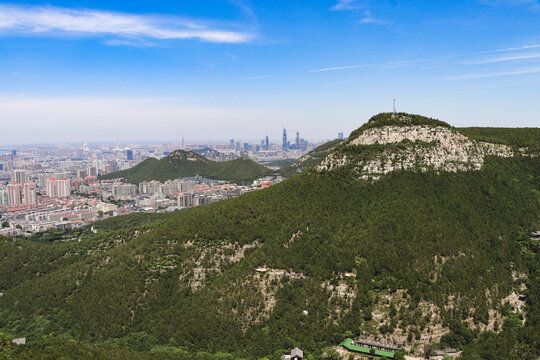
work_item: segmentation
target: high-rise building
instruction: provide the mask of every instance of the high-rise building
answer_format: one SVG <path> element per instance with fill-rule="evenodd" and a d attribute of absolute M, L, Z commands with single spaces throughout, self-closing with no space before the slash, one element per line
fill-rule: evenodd
<path fill-rule="evenodd" d="M 27 174 L 25 170 L 18 169 L 14 171 L 14 182 L 21 184 L 23 184 L 27 182 L 28 181 Z"/>
<path fill-rule="evenodd" d="M 295 145 L 297 149 L 300 148 L 300 138 L 298 130 L 296 133 Z"/>
<path fill-rule="evenodd" d="M 22 205 L 21 189 L 21 185 L 18 183 L 14 182 L 7 185 L 8 199 L 8 204 L 10 207 L 14 207 Z"/>
<path fill-rule="evenodd" d="M 12 154 L 11 152 L 12 157 L 16 157 L 17 155 L 17 150 L 12 150 Z"/>
<path fill-rule="evenodd" d="M 269 138 L 267 135 L 265 138 L 265 150 L 269 150 Z"/>
<path fill-rule="evenodd" d="M 0 205 L 7 205 L 9 204 L 8 195 L 8 191 L 6 190 L 0 190 Z"/>
<path fill-rule="evenodd" d="M 69 197 L 71 194 L 70 182 L 69 179 L 64 178 L 62 179 L 56 180 L 57 194 L 58 197 Z"/>
<path fill-rule="evenodd" d="M 80 169 L 76 171 L 76 178 L 80 179 L 84 179 L 87 175 L 86 170 L 82 169 Z"/>
<path fill-rule="evenodd" d="M 41 188 L 45 188 L 46 186 L 46 181 L 49 176 L 50 178 L 50 174 L 42 173 L 40 174 L 38 174 L 38 181 L 37 185 Z"/>
<path fill-rule="evenodd" d="M 87 169 L 87 175 L 90 176 L 97 176 L 97 168 L 93 166 L 88 166 Z"/>
<path fill-rule="evenodd" d="M 283 151 L 287 151 L 289 147 L 287 140 L 287 134 L 286 129 L 283 129 L 283 138 L 282 149 Z"/>
<path fill-rule="evenodd" d="M 37 204 L 37 188 L 35 183 L 33 182 L 25 182 L 23 186 L 23 203 L 27 205 Z"/>
<path fill-rule="evenodd" d="M 51 177 L 46 180 L 46 195 L 51 198 L 58 197 L 57 193 L 56 184 L 56 179 L 53 177 Z"/>
<path fill-rule="evenodd" d="M 110 162 L 110 166 L 111 172 L 115 172 L 119 171 L 119 166 L 117 162 L 113 160 L 113 161 Z"/>
<path fill-rule="evenodd" d="M 339 132 L 338 135 L 338 139 L 339 139 L 343 140 L 344 138 L 343 132 Z"/>
<path fill-rule="evenodd" d="M 229 141 L 229 145 L 231 149 L 234 149 L 235 145 L 235 143 L 234 139 L 230 139 Z"/>
<path fill-rule="evenodd" d="M 14 163 L 13 159 L 11 159 L 7 161 L 5 165 L 6 169 L 4 170 L 8 171 L 12 171 L 13 170 L 15 166 L 14 167 Z"/>
<path fill-rule="evenodd" d="M 69 197 L 71 194 L 70 180 L 65 178 L 60 179 L 56 179 L 53 177 L 47 179 L 46 186 L 46 192 L 47 196 L 52 198 L 59 197 Z"/>
<path fill-rule="evenodd" d="M 133 160 L 133 151 L 131 150 L 127 150 L 126 152 L 126 156 L 127 160 Z"/>

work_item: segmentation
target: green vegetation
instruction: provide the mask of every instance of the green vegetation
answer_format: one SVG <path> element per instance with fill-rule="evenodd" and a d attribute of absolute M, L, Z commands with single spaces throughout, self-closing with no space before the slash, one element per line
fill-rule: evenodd
<path fill-rule="evenodd" d="M 480 141 L 485 141 L 495 143 L 504 144 L 521 148 L 526 147 L 530 153 L 540 153 L 540 128 L 489 128 L 471 127 L 469 128 L 459 128 L 458 130 L 465 135 L 473 139 Z"/>
<path fill-rule="evenodd" d="M 103 179 L 123 178 L 128 182 L 137 184 L 142 181 L 149 181 L 153 180 L 164 181 L 184 177 L 188 177 L 198 175 L 208 178 L 226 180 L 241 184 L 272 173 L 271 170 L 247 158 L 242 158 L 225 162 L 217 162 L 209 160 L 200 155 L 190 151 L 177 150 L 161 160 L 150 158 L 129 169 L 108 174 L 101 177 Z"/>
<path fill-rule="evenodd" d="M 381 293 L 397 294 L 403 288 L 406 304 L 395 311 L 396 326 L 415 334 L 425 317 L 416 311 L 419 302 L 428 301 L 440 307 L 440 322 L 447 324 L 472 317 L 471 308 L 492 307 L 514 288 L 511 270 L 526 271 L 527 264 L 514 234 L 538 228 L 539 205 L 540 165 L 538 158 L 489 158 L 483 171 L 444 174 L 405 172 L 393 173 L 374 183 L 358 181 L 345 171 L 320 174 L 308 171 L 274 187 L 234 199 L 178 213 L 138 228 L 99 233 L 82 241 L 51 245 L 19 240 L 14 244 L 8 239 L 1 243 L 4 258 L 14 259 L 1 265 L 0 328 L 15 335 L 49 334 L 93 342 L 115 341 L 121 344 L 131 344 L 128 338 L 135 335 L 144 340 L 138 351 L 149 351 L 158 345 L 185 348 L 187 352 L 218 351 L 263 356 L 298 345 L 313 351 L 338 342 L 347 329 L 357 334 L 374 328 L 371 311 Z M 331 291 L 321 287 L 321 282 L 339 283 L 347 271 L 357 274 L 347 284 L 355 295 L 351 301 L 331 295 Z M 306 278 L 279 277 L 263 286 L 253 268 L 263 265 L 300 274 Z M 221 258 L 247 245 L 256 247 L 242 252 L 244 258 L 237 260 Z M 274 293 L 275 303 L 271 311 L 265 310 L 264 292 Z M 207 269 L 199 287 L 192 286 L 198 266 Z M 458 299 L 451 310 L 443 310 L 451 295 Z M 309 302 L 309 316 L 301 315 L 307 298 Z M 492 299 L 485 299 L 486 289 L 490 289 Z M 291 235 L 299 232 L 292 243 Z"/>
<path fill-rule="evenodd" d="M 338 145 L 344 141 L 340 139 L 336 139 L 319 146 L 308 153 L 304 155 L 294 162 L 283 167 L 278 171 L 281 175 L 287 178 L 300 173 L 309 168 L 315 165 Z"/>
<path fill-rule="evenodd" d="M 278 185 L 229 200 L 166 215 L 121 217 L 94 224 L 97 234 L 85 230 L 76 241 L 48 243 L 0 237 L 0 331 L 18 337 L 38 338 L 51 335 L 66 352 L 90 351 L 118 358 L 136 357 L 205 359 L 262 358 L 278 360 L 280 355 L 298 345 L 314 358 L 321 358 L 323 349 L 364 333 L 379 336 L 394 334 L 406 335 L 408 346 L 429 338 L 434 325 L 447 329 L 440 345 L 462 347 L 464 359 L 522 358 L 533 359 L 540 354 L 540 282 L 537 242 L 530 240 L 529 233 L 540 229 L 540 157 L 501 158 L 489 156 L 480 171 L 456 172 L 393 171 L 374 182 L 358 180 L 348 166 L 320 174 L 311 168 Z M 526 320 L 502 301 L 525 284 Z M 480 333 L 464 323 L 487 325 L 492 319 L 493 310 L 505 317 L 496 333 Z M 492 349 L 498 343 L 502 347 L 497 354 Z"/>
<path fill-rule="evenodd" d="M 168 218 L 173 215 L 170 213 L 135 213 L 130 215 L 118 216 L 112 217 L 95 223 L 91 225 L 96 231 L 110 231 L 118 229 L 127 229 L 147 224 L 154 223 L 164 220 Z"/>
<path fill-rule="evenodd" d="M 297 160 L 293 159 L 278 159 L 280 160 L 265 161 L 261 161 L 260 163 L 265 166 L 269 167 L 273 167 L 282 168 L 287 166 L 295 162 Z"/>

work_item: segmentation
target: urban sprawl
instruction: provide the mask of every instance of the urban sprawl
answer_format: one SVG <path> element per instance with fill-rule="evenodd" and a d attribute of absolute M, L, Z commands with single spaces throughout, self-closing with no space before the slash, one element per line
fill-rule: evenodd
<path fill-rule="evenodd" d="M 222 180 L 208 179 L 199 176 L 169 180 L 164 182 L 154 181 L 142 182 L 137 185 L 124 182 L 123 179 L 101 180 L 99 176 L 133 167 L 148 157 L 162 158 L 177 149 L 190 149 L 214 161 L 227 161 L 242 157 L 249 157 L 263 164 L 285 159 L 296 159 L 316 146 L 300 138 L 297 131 L 295 141 L 291 143 L 288 139 L 284 129 L 282 143 L 270 143 L 268 136 L 256 144 L 231 140 L 224 144 L 185 145 L 184 141 L 159 145 L 107 145 L 70 147 L 64 146 L 22 146 L 11 149 L 0 150 L 0 235 L 23 235 L 55 229 L 74 229 L 104 218 L 138 212 L 169 212 L 186 208 L 200 206 L 239 196 L 247 192 L 268 187 L 282 180 L 278 175 L 259 179 L 248 185 L 232 184 Z"/>

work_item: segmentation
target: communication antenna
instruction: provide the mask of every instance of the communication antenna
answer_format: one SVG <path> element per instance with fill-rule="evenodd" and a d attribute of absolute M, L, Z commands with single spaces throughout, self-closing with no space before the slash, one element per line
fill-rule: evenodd
<path fill-rule="evenodd" d="M 398 99 L 394 98 L 393 101 L 393 113 L 395 116 L 396 112 L 396 100 Z"/>

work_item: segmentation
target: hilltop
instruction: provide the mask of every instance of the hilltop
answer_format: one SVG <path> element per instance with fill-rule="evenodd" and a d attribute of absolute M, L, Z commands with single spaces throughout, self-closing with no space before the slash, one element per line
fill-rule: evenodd
<path fill-rule="evenodd" d="M 513 358 L 534 359 L 539 355 L 540 295 L 538 244 L 529 235 L 540 228 L 540 157 L 522 155 L 514 149 L 472 140 L 450 126 L 426 118 L 404 114 L 405 121 L 393 124 L 394 118 L 381 114 L 382 122 L 361 128 L 325 156 L 318 165 L 270 188 L 199 208 L 173 213 L 130 228 L 130 217 L 98 227 L 98 234 L 89 233 L 73 243 L 39 244 L 26 240 L 0 239 L 0 331 L 19 336 L 54 334 L 54 336 L 151 354 L 156 358 L 215 359 L 248 357 L 276 359 L 297 345 L 316 359 L 323 359 L 323 348 L 360 336 L 402 344 L 417 357 L 432 347 L 464 348 L 464 358 Z M 368 174 L 378 180 L 364 178 L 363 167 L 367 161 L 396 153 L 408 156 L 419 149 L 414 163 Z M 495 355 L 491 354 L 493 345 L 501 343 Z M 48 349 L 42 341 L 33 348 Z"/>
<path fill-rule="evenodd" d="M 418 115 L 383 113 L 373 117 L 364 125 L 352 133 L 348 140 L 322 161 L 317 167 L 318 171 L 335 171 L 345 168 L 361 179 L 376 180 L 383 175 L 397 170 L 442 171 L 454 172 L 481 169 L 487 156 L 511 157 L 515 153 L 509 146 L 478 141 L 471 139 L 444 122 Z"/>
<path fill-rule="evenodd" d="M 237 183 L 248 182 L 263 176 L 271 174 L 271 170 L 257 163 L 250 159 L 242 158 L 224 162 L 218 162 L 210 160 L 194 152 L 185 150 L 177 150 L 160 160 L 153 158 L 149 158 L 137 165 L 129 169 L 108 174 L 101 177 L 103 179 L 123 178 L 128 182 L 137 184 L 142 181 L 149 181 L 153 180 L 164 181 L 184 177 L 188 177 L 198 175 L 209 178 L 231 181 Z"/>

